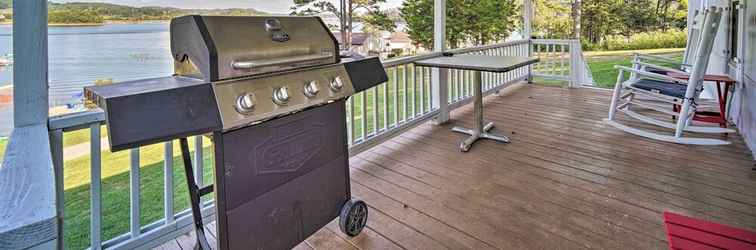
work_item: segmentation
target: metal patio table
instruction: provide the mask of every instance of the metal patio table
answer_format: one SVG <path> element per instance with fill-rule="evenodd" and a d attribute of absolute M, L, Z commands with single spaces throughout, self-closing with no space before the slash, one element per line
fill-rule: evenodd
<path fill-rule="evenodd" d="M 505 136 L 497 136 L 488 132 L 495 126 L 492 122 L 484 124 L 483 118 L 482 87 L 482 72 L 504 73 L 521 67 L 530 65 L 538 62 L 539 58 L 531 57 L 501 56 L 473 55 L 448 55 L 419 61 L 414 64 L 418 66 L 464 70 L 470 70 L 474 72 L 473 86 L 474 102 L 474 127 L 471 129 L 460 127 L 454 127 L 451 131 L 471 135 L 460 143 L 460 148 L 463 152 L 467 152 L 478 139 L 489 139 L 504 143 L 509 143 L 510 139 Z"/>

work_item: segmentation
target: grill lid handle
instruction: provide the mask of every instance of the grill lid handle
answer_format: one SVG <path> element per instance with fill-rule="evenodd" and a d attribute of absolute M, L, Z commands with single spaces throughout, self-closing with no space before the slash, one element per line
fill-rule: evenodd
<path fill-rule="evenodd" d="M 310 61 L 325 60 L 333 58 L 333 55 L 327 55 L 312 54 L 308 55 L 295 56 L 279 58 L 274 58 L 258 60 L 239 61 L 235 61 L 231 64 L 233 68 L 238 70 L 245 69 L 251 69 L 261 67 L 277 66 L 278 65 L 298 63 Z"/>

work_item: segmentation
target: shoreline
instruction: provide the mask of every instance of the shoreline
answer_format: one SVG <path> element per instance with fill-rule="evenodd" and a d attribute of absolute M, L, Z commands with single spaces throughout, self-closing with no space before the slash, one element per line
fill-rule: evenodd
<path fill-rule="evenodd" d="M 144 20 L 140 21 L 134 20 L 133 21 L 129 20 L 109 20 L 102 23 L 48 23 L 48 27 L 79 27 L 96 26 L 111 25 L 115 24 L 117 25 L 140 24 L 162 24 L 169 23 L 169 20 Z M 13 22 L 0 22 L 0 25 L 13 25 Z"/>

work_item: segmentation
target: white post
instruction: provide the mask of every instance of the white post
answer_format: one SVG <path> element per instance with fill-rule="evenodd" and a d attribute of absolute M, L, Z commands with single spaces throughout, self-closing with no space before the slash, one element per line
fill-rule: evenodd
<path fill-rule="evenodd" d="M 703 11 L 705 6 L 704 5 L 704 1 L 700 0 L 689 0 L 688 3 L 688 11 L 687 26 L 685 27 L 693 27 L 693 22 L 695 18 L 696 14 L 695 16 L 696 11 Z M 689 28 L 688 30 L 689 34 L 691 31 Z"/>
<path fill-rule="evenodd" d="M 30 125 L 47 124 L 48 112 L 48 70 L 47 27 L 47 0 L 13 0 L 14 22 L 13 27 L 14 69 L 13 75 L 14 81 L 14 127 L 21 127 Z"/>
<path fill-rule="evenodd" d="M 528 56 L 533 56 L 532 26 L 532 22 L 534 15 L 533 0 L 523 0 L 523 33 L 522 33 L 525 40 L 529 42 Z M 528 73 L 527 82 L 532 84 L 533 76 L 533 66 L 529 64 L 528 69 Z"/>
<path fill-rule="evenodd" d="M 570 40 L 570 77 L 569 88 L 579 88 L 583 82 L 581 80 L 584 73 L 583 71 L 584 69 L 583 65 L 581 61 L 581 51 L 580 47 L 581 45 L 579 40 Z"/>
<path fill-rule="evenodd" d="M 0 170 L 1 189 L 0 196 L 0 210 L 3 214 L 0 218 L 0 249 L 63 249 L 58 243 L 59 223 L 58 218 L 60 206 L 59 199 L 62 191 L 59 187 L 62 174 L 57 176 L 53 160 L 53 152 L 57 158 L 63 152 L 51 150 L 50 137 L 58 142 L 61 134 L 54 131 L 51 135 L 47 125 L 48 113 L 47 62 L 47 0 L 13 0 L 14 21 L 13 28 L 14 71 L 13 75 L 14 81 L 14 127 L 6 150 Z"/>
<path fill-rule="evenodd" d="M 349 51 L 350 49 L 348 45 L 347 47 L 347 42 L 348 38 L 346 30 L 347 30 L 347 23 L 346 19 L 347 11 L 346 12 L 347 5 L 346 0 L 341 0 L 340 3 L 340 28 L 339 26 L 341 33 L 341 50 L 344 51 Z"/>
<path fill-rule="evenodd" d="M 575 0 L 573 8 L 574 14 L 573 26 L 574 30 L 573 31 L 573 35 L 575 39 L 580 40 L 581 36 L 581 32 L 582 11 L 581 6 L 582 8 L 582 1 L 580 0 Z"/>
<path fill-rule="evenodd" d="M 524 39 L 529 40 L 532 38 L 532 20 L 534 15 L 533 0 L 523 0 L 523 25 L 524 23 L 523 31 L 522 36 L 523 34 Z"/>
<path fill-rule="evenodd" d="M 434 124 L 441 124 L 447 122 L 449 119 L 448 94 L 448 70 L 446 69 L 433 68 L 431 76 L 432 92 L 432 102 L 433 108 L 438 108 L 439 112 L 438 116 L 434 120 Z M 434 52 L 445 52 L 446 12 L 446 0 L 434 0 Z"/>

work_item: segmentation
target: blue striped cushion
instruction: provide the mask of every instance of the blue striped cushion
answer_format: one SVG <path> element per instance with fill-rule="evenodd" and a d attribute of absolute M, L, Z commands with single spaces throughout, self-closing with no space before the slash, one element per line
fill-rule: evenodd
<path fill-rule="evenodd" d="M 684 98 L 687 87 L 686 85 L 663 81 L 648 79 L 642 79 L 632 84 L 633 87 L 661 94 L 680 98 Z"/>

